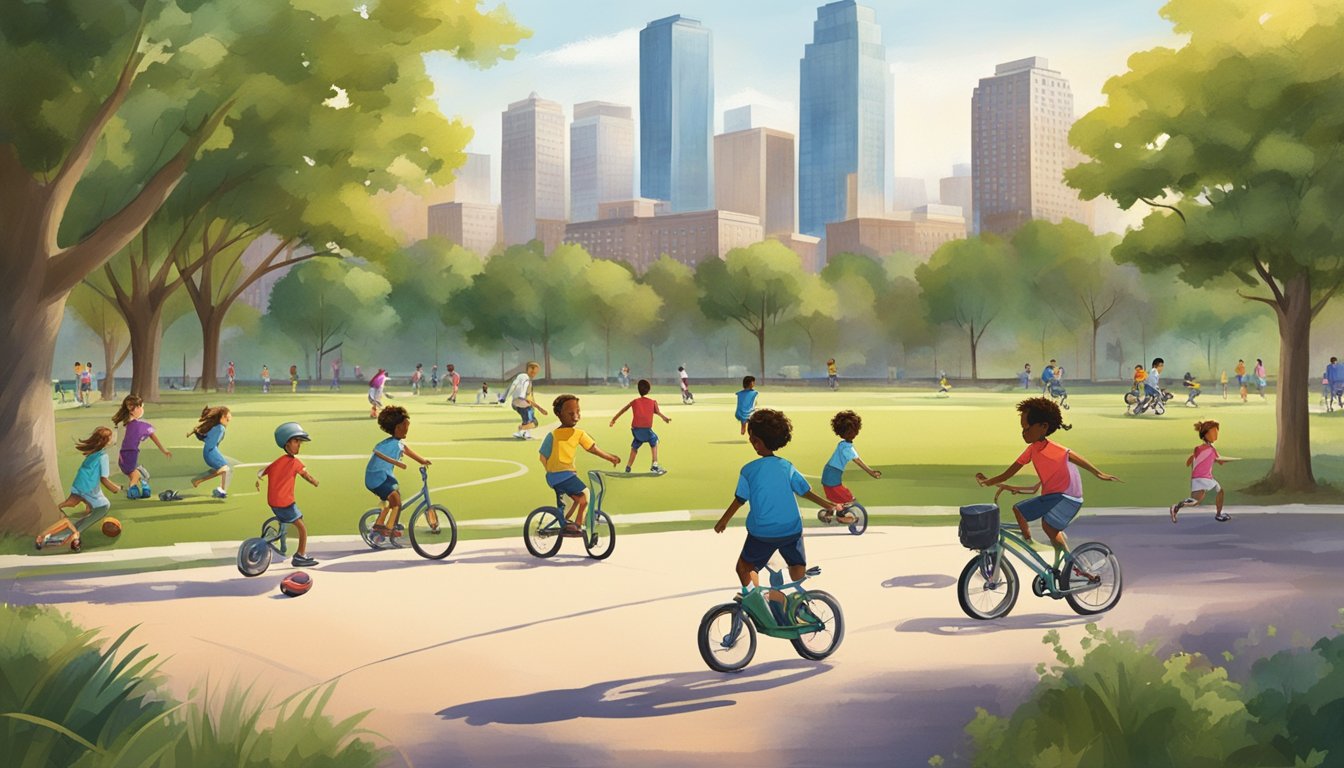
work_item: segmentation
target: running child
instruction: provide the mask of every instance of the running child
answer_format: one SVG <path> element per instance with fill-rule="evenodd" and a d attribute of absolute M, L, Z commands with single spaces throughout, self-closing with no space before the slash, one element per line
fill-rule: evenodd
<path fill-rule="evenodd" d="M 382 501 L 379 515 L 373 527 L 374 531 L 386 537 L 402 536 L 403 527 L 398 523 L 402 500 L 392 467 L 406 469 L 407 465 L 400 460 L 404 455 L 426 467 L 431 465 L 431 461 L 418 455 L 403 442 L 409 431 L 410 418 L 406 409 L 400 406 L 387 406 L 380 411 L 377 418 L 379 427 L 390 436 L 376 444 L 366 468 L 365 487 Z"/>
<path fill-rule="evenodd" d="M 144 410 L 144 403 L 142 398 L 136 395 L 129 395 L 124 398 L 120 407 L 113 417 L 113 427 L 124 427 L 124 435 L 120 441 L 118 468 L 128 477 L 126 489 L 128 499 L 149 498 L 151 490 L 148 482 L 149 474 L 139 463 L 140 445 L 146 438 L 151 439 L 164 456 L 171 459 L 173 453 L 164 447 L 151 424 L 143 420 Z"/>
<path fill-rule="evenodd" d="M 449 402 L 456 403 L 461 378 L 459 373 L 455 369 L 455 364 L 448 363 L 446 369 L 447 376 L 451 384 L 451 393 L 448 399 Z"/>
<path fill-rule="evenodd" d="M 1240 396 L 1243 403 L 1247 402 L 1247 394 L 1246 367 L 1244 359 L 1239 359 L 1234 371 L 1237 381 Z"/>
<path fill-rule="evenodd" d="M 227 492 L 232 472 L 232 468 L 226 457 L 219 451 L 219 446 L 226 434 L 226 428 L 231 420 L 231 412 L 229 408 L 221 406 L 213 407 L 206 406 L 202 411 L 197 426 L 187 434 L 203 442 L 203 459 L 208 468 L 205 472 L 193 478 L 191 482 L 194 488 L 215 477 L 221 477 L 221 485 L 212 491 L 212 496 L 221 499 L 227 498 Z"/>
<path fill-rule="evenodd" d="M 861 417 L 851 410 L 838 412 L 831 420 L 832 431 L 841 439 L 823 469 L 821 479 L 825 497 L 836 505 L 835 518 L 838 522 L 846 524 L 854 522 L 855 518 L 844 510 L 855 501 L 854 495 L 843 483 L 843 474 L 848 463 L 852 461 L 870 476 L 877 479 L 881 477 L 881 472 L 872 469 L 861 460 L 853 444 L 861 429 L 862 423 Z M 823 509 L 817 514 L 822 522 L 830 523 L 832 518 L 831 510 Z"/>
<path fill-rule="evenodd" d="M 737 402 L 735 416 L 740 424 L 740 434 L 745 435 L 747 431 L 747 424 L 753 411 L 759 393 L 754 389 L 755 378 L 749 375 L 742 378 L 742 389 L 736 393 Z"/>
<path fill-rule="evenodd" d="M 298 545 L 290 564 L 296 567 L 312 567 L 318 562 L 306 554 L 307 532 L 295 499 L 295 477 L 302 477 L 314 487 L 318 487 L 318 481 L 309 474 L 304 465 L 298 458 L 302 443 L 312 440 L 307 432 L 296 422 L 286 422 L 277 427 L 275 434 L 275 443 L 285 451 L 283 455 L 258 472 L 255 487 L 259 491 L 262 476 L 268 477 L 267 502 L 277 519 L 284 523 L 293 525 L 298 533 Z"/>
<path fill-rule="evenodd" d="M 939 376 L 939 388 L 936 394 L 941 395 L 946 394 L 950 396 L 950 391 L 952 387 L 947 377 L 946 372 L 940 371 Z"/>
<path fill-rule="evenodd" d="M 650 381 L 642 379 L 636 384 L 639 396 L 628 403 L 611 418 L 609 428 L 628 410 L 632 411 L 631 431 L 633 439 L 629 456 L 625 469 L 625 473 L 630 473 L 638 451 L 642 444 L 647 444 L 651 447 L 652 459 L 651 473 L 660 475 L 666 472 L 658 463 L 658 436 L 652 430 L 654 415 L 661 417 L 665 423 L 670 423 L 671 419 L 662 413 L 656 401 L 648 397 L 651 387 Z"/>
<path fill-rule="evenodd" d="M 1103 481 L 1119 481 L 1115 476 L 1102 472 L 1077 453 L 1047 438 L 1058 429 L 1070 430 L 1072 426 L 1062 423 L 1062 413 L 1058 406 L 1047 398 L 1035 397 L 1018 402 L 1022 437 L 1028 447 L 1006 470 L 991 479 L 978 472 L 975 479 L 982 486 L 996 486 L 1011 478 L 1026 464 L 1031 463 L 1039 478 L 1038 483 L 1028 489 L 1013 490 L 1041 491 L 1041 495 L 1014 505 L 1013 510 L 1023 537 L 1028 542 L 1033 541 L 1027 523 L 1039 519 L 1047 536 L 1056 549 L 1067 549 L 1067 540 L 1064 531 L 1081 509 L 1083 502 L 1082 484 L 1078 467 L 1085 469 Z"/>
<path fill-rule="evenodd" d="M 1200 505 L 1208 492 L 1215 491 L 1215 520 L 1222 522 L 1230 521 L 1230 516 L 1223 511 L 1224 492 L 1220 485 L 1213 477 L 1213 464 L 1223 465 L 1232 459 L 1221 458 L 1213 444 L 1219 438 L 1219 423 L 1214 420 L 1196 422 L 1194 426 L 1202 441 L 1194 450 L 1185 463 L 1191 468 L 1191 496 L 1171 506 L 1169 510 L 1172 523 L 1176 524 L 1178 512 L 1184 507 Z"/>
<path fill-rule="evenodd" d="M 679 366 L 678 369 L 681 392 L 683 403 L 689 403 L 693 402 L 693 396 L 689 388 L 689 376 L 684 366 Z"/>
<path fill-rule="evenodd" d="M 535 412 L 539 411 L 544 415 L 549 415 L 545 409 L 534 401 L 533 380 L 540 370 L 540 365 L 534 361 L 529 361 L 525 367 L 524 372 L 519 373 L 510 384 L 505 394 L 505 398 L 519 415 L 521 422 L 518 430 L 512 436 L 519 439 L 533 439 L 530 430 L 538 426 Z"/>
<path fill-rule="evenodd" d="M 121 488 L 110 480 L 109 463 L 106 450 L 114 441 L 114 434 L 111 428 L 99 426 L 85 439 L 76 443 L 76 447 L 85 457 L 76 473 L 69 496 L 56 507 L 61 514 L 61 519 L 36 537 L 35 544 L 39 550 L 58 534 L 64 531 L 70 531 L 72 548 L 79 549 L 80 531 L 97 518 L 105 515 L 110 508 L 110 503 L 103 493 L 103 487 L 113 493 L 119 493 Z M 63 511 L 81 504 L 85 509 L 77 521 L 72 521 Z"/>
<path fill-rule="evenodd" d="M 778 550 L 787 565 L 791 581 L 797 581 L 805 577 L 806 565 L 801 515 L 796 497 L 801 496 L 835 513 L 838 506 L 817 495 L 803 476 L 790 462 L 774 454 L 791 441 L 792 424 L 784 413 L 769 409 L 754 411 L 748 422 L 748 434 L 751 445 L 759 457 L 742 467 L 732 501 L 714 527 L 715 533 L 723 533 L 735 513 L 745 504 L 750 506 L 746 524 L 747 536 L 734 568 L 745 596 L 758 584 L 757 573 Z M 784 594 L 772 589 L 767 595 L 777 623 L 785 624 Z"/>
<path fill-rule="evenodd" d="M 370 385 L 368 395 L 368 400 L 371 406 L 370 418 L 378 418 L 380 409 L 382 409 L 383 389 L 384 384 L 387 378 L 387 372 L 380 367 L 377 372 L 370 380 Z"/>
<path fill-rule="evenodd" d="M 566 515 L 567 519 L 562 536 L 582 536 L 587 504 L 586 487 L 578 476 L 575 464 L 575 458 L 579 447 L 609 462 L 614 467 L 619 464 L 619 457 L 602 450 L 587 432 L 575 426 L 581 418 L 579 398 L 571 394 L 560 394 L 553 402 L 553 408 L 561 425 L 546 435 L 539 449 L 539 459 L 546 471 L 546 482 L 556 492 L 570 496 L 572 504 Z"/>

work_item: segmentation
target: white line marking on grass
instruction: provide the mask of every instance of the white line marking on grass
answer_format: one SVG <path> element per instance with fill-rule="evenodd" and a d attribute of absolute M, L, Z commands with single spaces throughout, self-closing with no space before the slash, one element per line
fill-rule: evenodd
<path fill-rule="evenodd" d="M 510 460 L 461 457 L 450 457 L 446 459 L 431 459 L 436 460 L 468 461 L 511 464 L 518 469 L 508 474 L 494 476 L 467 482 L 432 488 L 431 492 L 467 487 L 501 481 L 525 475 L 530 471 L 528 467 L 522 463 Z"/>

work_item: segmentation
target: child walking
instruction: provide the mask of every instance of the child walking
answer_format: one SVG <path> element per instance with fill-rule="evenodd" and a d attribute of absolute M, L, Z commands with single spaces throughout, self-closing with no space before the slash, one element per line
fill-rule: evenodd
<path fill-rule="evenodd" d="M 289 373 L 292 393 L 296 393 L 299 381 L 298 372 L 296 364 L 292 364 L 289 368 Z"/>
<path fill-rule="evenodd" d="M 262 393 L 266 394 L 270 392 L 271 378 L 268 366 L 264 365 L 261 371 Z"/>
<path fill-rule="evenodd" d="M 206 406 L 202 411 L 197 426 L 187 434 L 203 442 L 203 459 L 208 469 L 191 480 L 193 487 L 197 487 L 201 484 L 215 477 L 221 477 L 220 486 L 212 490 L 213 498 L 225 499 L 232 473 L 232 468 L 228 460 L 219 450 L 219 446 L 226 434 L 226 428 L 231 420 L 231 412 L 229 408 L 221 406 L 214 407 Z"/>
<path fill-rule="evenodd" d="M 742 389 L 736 393 L 737 402 L 735 416 L 740 424 L 740 434 L 745 435 L 747 431 L 747 424 L 753 411 L 759 393 L 754 388 L 755 378 L 749 375 L 742 378 Z"/>
<path fill-rule="evenodd" d="M 139 463 L 140 445 L 146 438 L 151 439 L 163 455 L 170 459 L 173 453 L 164 447 L 151 424 L 143 420 L 144 410 L 143 398 L 133 394 L 125 397 L 119 409 L 113 417 L 113 427 L 124 427 L 125 432 L 120 442 L 118 467 L 128 478 L 126 489 L 128 499 L 138 499 L 149 498 L 152 491 L 148 482 L 149 474 Z"/>
<path fill-rule="evenodd" d="M 421 384 L 423 377 L 423 363 L 417 363 L 416 367 L 411 377 L 410 383 L 412 395 L 417 396 L 420 394 Z"/>
<path fill-rule="evenodd" d="M 539 459 L 546 471 L 546 482 L 554 491 L 570 496 L 572 502 L 562 536 L 581 536 L 587 507 L 586 486 L 578 477 L 575 461 L 576 452 L 581 448 L 611 463 L 613 467 L 619 464 L 619 458 L 599 448 L 592 437 L 585 431 L 575 427 L 581 417 L 579 398 L 571 394 L 560 394 L 553 402 L 553 409 L 561 425 L 546 435 L 539 449 Z"/>
<path fill-rule="evenodd" d="M 770 409 L 762 409 L 754 412 L 748 421 L 748 433 L 751 446 L 759 457 L 742 467 L 732 501 L 714 527 L 715 533 L 723 533 L 733 516 L 744 504 L 750 506 L 746 522 L 747 535 L 734 569 L 746 596 L 757 584 L 757 573 L 778 550 L 787 565 L 791 581 L 797 581 L 805 576 L 806 566 L 801 515 L 796 497 L 801 496 L 835 513 L 839 507 L 814 493 L 807 481 L 790 462 L 774 454 L 791 441 L 792 424 L 784 413 Z M 786 623 L 783 593 L 771 589 L 768 599 L 776 620 L 781 626 Z"/>
<path fill-rule="evenodd" d="M 1237 380 L 1240 396 L 1243 403 L 1247 402 L 1247 396 L 1246 367 L 1244 359 L 1239 359 L 1234 371 Z"/>
<path fill-rule="evenodd" d="M 638 397 L 625 405 L 609 422 L 609 428 L 628 410 L 632 411 L 631 431 L 633 439 L 629 456 L 625 469 L 625 473 L 630 473 L 638 451 L 642 444 L 647 444 L 651 447 L 652 461 L 651 472 L 660 475 L 666 472 L 658 463 L 658 436 L 652 430 L 654 415 L 661 417 L 665 423 L 670 423 L 671 419 L 662 413 L 656 401 L 648 397 L 651 387 L 650 381 L 642 379 L 637 382 Z"/>
<path fill-rule="evenodd" d="M 76 473 L 69 496 L 56 507 L 61 514 L 61 519 L 36 537 L 35 545 L 39 550 L 58 534 L 64 531 L 70 531 L 72 549 L 79 550 L 81 531 L 97 519 L 103 517 L 110 508 L 110 503 L 102 491 L 104 487 L 112 493 L 119 493 L 121 488 L 109 479 L 109 461 L 105 449 L 114 442 L 114 434 L 111 428 L 99 426 L 84 440 L 77 442 L 76 447 L 85 457 Z M 82 504 L 84 511 L 77 521 L 72 521 L 63 511 Z"/>
<path fill-rule="evenodd" d="M 1219 423 L 1213 420 L 1196 422 L 1194 426 L 1202 441 L 1187 459 L 1186 465 L 1192 467 L 1191 480 L 1191 493 L 1189 497 L 1169 507 L 1171 522 L 1176 524 L 1178 513 L 1183 507 L 1200 505 L 1209 491 L 1215 492 L 1215 520 L 1225 522 L 1231 519 L 1223 510 L 1224 492 L 1220 485 L 1213 477 L 1213 464 L 1223 464 L 1232 459 L 1225 459 L 1220 456 L 1213 444 L 1219 437 Z"/>
<path fill-rule="evenodd" d="M 379 517 L 372 528 L 375 532 L 387 537 L 401 536 L 404 528 L 398 523 L 402 500 L 392 467 L 404 469 L 408 466 L 400 460 L 404 455 L 426 467 L 431 465 L 431 461 L 420 456 L 403 442 L 409 431 L 410 418 L 406 409 L 400 406 L 387 406 L 380 411 L 377 418 L 380 429 L 390 436 L 376 444 L 366 468 L 365 487 L 382 501 Z"/>
<path fill-rule="evenodd" d="M 448 399 L 449 402 L 456 403 L 461 378 L 459 373 L 456 370 L 454 364 L 450 363 L 446 367 L 446 371 L 451 387 L 451 393 Z"/>
<path fill-rule="evenodd" d="M 533 380 L 540 371 L 540 365 L 534 361 L 529 361 L 525 367 L 524 372 L 518 374 L 509 385 L 505 398 L 519 415 L 521 422 L 518 430 L 512 436 L 519 439 L 532 439 L 531 430 L 539 425 L 534 412 L 539 411 L 544 415 L 549 415 L 546 410 L 534 401 Z"/>
<path fill-rule="evenodd" d="M 370 385 L 368 395 L 368 400 L 371 407 L 370 418 L 378 418 L 380 409 L 382 409 L 383 389 L 387 376 L 385 369 L 379 368 L 377 372 L 370 380 Z"/>
<path fill-rule="evenodd" d="M 843 524 L 853 523 L 856 519 L 844 510 L 855 501 L 854 495 L 843 483 L 843 472 L 851 460 L 870 476 L 876 479 L 881 477 L 881 472 L 872 469 L 861 460 L 852 443 L 861 430 L 862 418 L 850 409 L 837 413 L 831 420 L 832 431 L 841 439 L 823 469 L 821 479 L 826 499 L 836 504 L 835 520 Z M 823 508 L 818 514 L 822 522 L 831 523 L 832 511 Z"/>
<path fill-rule="evenodd" d="M 258 472 L 255 488 L 259 491 L 262 477 L 268 477 L 267 502 L 279 522 L 293 525 L 298 533 L 298 545 L 290 564 L 296 567 L 312 567 L 318 562 L 306 554 L 307 532 L 295 499 L 295 477 L 301 477 L 315 487 L 320 483 L 306 471 L 305 465 L 297 458 L 303 443 L 312 440 L 307 432 L 296 422 L 286 422 L 277 427 L 275 434 L 275 443 L 284 450 L 284 454 Z"/>

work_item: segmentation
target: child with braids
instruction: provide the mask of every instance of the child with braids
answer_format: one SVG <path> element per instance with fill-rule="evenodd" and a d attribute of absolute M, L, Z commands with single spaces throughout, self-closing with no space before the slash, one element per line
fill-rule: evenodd
<path fill-rule="evenodd" d="M 165 456 L 171 459 L 173 453 L 164 447 L 158 437 L 152 424 L 143 420 L 144 412 L 144 401 L 140 396 L 132 394 L 125 397 L 120 407 L 112 419 L 114 427 L 123 427 L 124 435 L 120 441 L 120 447 L 118 464 L 119 468 L 127 477 L 126 491 L 129 499 L 141 499 L 150 497 L 151 490 L 148 483 L 149 473 L 139 462 L 140 445 L 146 438 L 150 439 Z"/>
<path fill-rule="evenodd" d="M 212 407 L 206 406 L 201 413 L 198 425 L 187 434 L 203 442 L 203 459 L 207 466 L 207 470 L 191 480 L 193 487 L 197 487 L 203 483 L 216 477 L 221 477 L 221 485 L 212 491 L 212 496 L 221 499 L 227 498 L 227 491 L 232 472 L 232 468 L 228 460 L 219 450 L 219 446 L 225 436 L 227 426 L 231 420 L 231 413 L 229 408 L 221 406 Z"/>

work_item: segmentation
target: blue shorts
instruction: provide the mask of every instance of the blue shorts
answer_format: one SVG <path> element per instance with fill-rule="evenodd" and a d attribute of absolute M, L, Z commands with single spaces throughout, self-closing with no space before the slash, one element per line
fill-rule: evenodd
<path fill-rule="evenodd" d="M 644 443 L 653 446 L 658 446 L 658 437 L 651 428 L 631 428 L 633 439 L 631 446 L 632 449 L 639 449 Z"/>
<path fill-rule="evenodd" d="M 398 490 L 399 486 L 394 477 L 388 476 L 382 483 L 375 487 L 365 486 L 369 491 L 373 493 L 381 500 L 386 501 L 393 492 Z"/>
<path fill-rule="evenodd" d="M 795 535 L 778 538 L 770 538 L 758 537 L 748 532 L 741 554 L 741 559 L 758 571 L 765 566 L 777 550 L 789 566 L 802 566 L 806 564 L 802 531 Z"/>
<path fill-rule="evenodd" d="M 1076 516 L 1082 507 L 1082 502 L 1070 498 L 1061 493 L 1054 493 L 1037 497 L 1018 503 L 1015 507 L 1027 521 L 1031 521 L 1040 519 L 1057 530 L 1064 530 Z"/>
<path fill-rule="evenodd" d="M 212 471 L 217 470 L 228 465 L 227 459 L 217 450 L 215 451 L 208 451 L 203 453 L 203 458 L 206 464 Z"/>
<path fill-rule="evenodd" d="M 281 522 L 287 524 L 294 523 L 303 517 L 296 504 L 292 504 L 284 507 L 280 507 L 272 506 L 271 508 L 275 517 Z"/>
<path fill-rule="evenodd" d="M 579 478 L 577 474 L 571 473 L 559 478 L 552 482 L 548 477 L 548 484 L 558 493 L 562 493 L 574 497 L 584 494 L 586 491 L 586 486 Z"/>
<path fill-rule="evenodd" d="M 521 419 L 523 424 L 534 423 L 536 422 L 534 409 L 531 405 L 525 408 L 516 407 L 515 405 L 514 410 L 517 412 Z"/>

